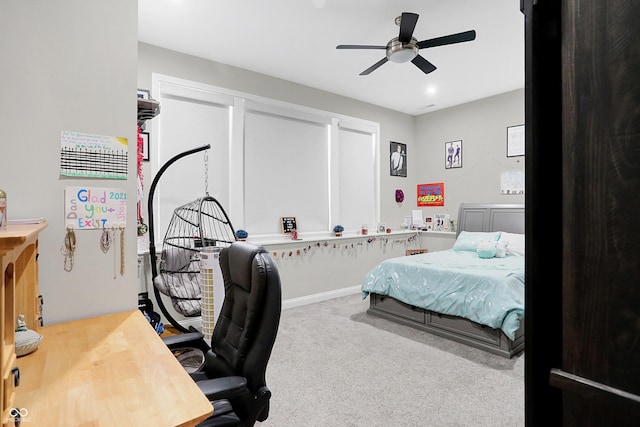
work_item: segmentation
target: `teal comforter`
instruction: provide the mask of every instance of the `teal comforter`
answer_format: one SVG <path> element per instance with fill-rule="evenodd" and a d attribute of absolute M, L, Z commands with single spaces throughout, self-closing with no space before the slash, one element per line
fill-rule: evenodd
<path fill-rule="evenodd" d="M 366 298 L 370 293 L 390 296 L 405 303 L 443 314 L 459 316 L 490 327 L 502 329 L 509 338 L 513 339 L 524 316 L 524 256 L 507 255 L 503 258 L 480 259 L 475 252 L 465 251 L 445 250 L 385 260 L 367 274 L 362 285 L 362 299 Z"/>

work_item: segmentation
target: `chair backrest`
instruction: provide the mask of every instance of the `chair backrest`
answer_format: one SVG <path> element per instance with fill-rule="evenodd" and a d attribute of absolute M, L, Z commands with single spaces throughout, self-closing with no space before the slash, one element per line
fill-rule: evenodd
<path fill-rule="evenodd" d="M 222 275 L 224 280 L 225 296 L 219 317 L 216 323 L 211 344 L 213 352 L 224 359 L 236 375 L 246 377 L 249 389 L 255 392 L 259 387 L 265 386 L 265 373 L 278 330 L 281 312 L 281 290 L 280 277 L 276 266 L 268 253 L 264 248 L 246 242 L 238 241 L 223 249 L 219 258 Z"/>

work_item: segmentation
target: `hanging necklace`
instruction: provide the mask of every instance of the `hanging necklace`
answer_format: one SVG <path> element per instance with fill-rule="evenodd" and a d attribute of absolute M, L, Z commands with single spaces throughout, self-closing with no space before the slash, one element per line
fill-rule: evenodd
<path fill-rule="evenodd" d="M 102 251 L 106 254 L 109 250 L 112 244 L 112 233 L 111 231 L 106 229 L 107 228 L 103 228 L 103 232 L 100 239 L 100 247 Z"/>
<path fill-rule="evenodd" d="M 120 275 L 123 276 L 125 272 L 125 228 L 123 227 L 121 228 L 120 229 Z"/>
<path fill-rule="evenodd" d="M 67 228 L 63 244 L 61 247 L 61 253 L 65 256 L 64 263 L 64 270 L 69 273 L 72 269 L 74 264 L 74 255 L 76 244 L 76 237 L 73 228 Z"/>
<path fill-rule="evenodd" d="M 117 241 L 114 245 L 113 258 L 113 279 L 115 280 L 117 277 L 117 269 L 116 264 L 117 266 L 116 258 L 117 250 L 115 246 L 117 245 Z"/>

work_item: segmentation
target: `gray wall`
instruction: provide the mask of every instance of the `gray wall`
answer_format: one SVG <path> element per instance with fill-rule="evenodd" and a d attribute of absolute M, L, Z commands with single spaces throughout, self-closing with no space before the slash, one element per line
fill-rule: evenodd
<path fill-rule="evenodd" d="M 40 289 L 44 299 L 44 320 L 47 324 L 136 308 L 138 287 L 136 260 L 136 171 L 135 152 L 136 130 L 137 2 L 127 0 L 54 2 L 26 0 L 22 1 L 3 1 L 0 14 L 0 27 L 3 35 L 0 39 L 0 127 L 2 134 L 0 145 L 0 185 L 8 194 L 8 218 L 45 217 L 49 225 L 39 236 L 39 267 Z M 64 208 L 64 190 L 66 185 L 86 185 L 125 188 L 129 195 L 125 252 L 126 259 L 125 276 L 114 279 L 114 260 L 112 254 L 104 255 L 99 248 L 100 231 L 78 231 L 75 264 L 71 272 L 64 272 L 60 249 L 65 233 Z M 60 177 L 60 135 L 62 130 L 126 137 L 129 141 L 129 179 L 125 181 L 66 179 Z"/>
<path fill-rule="evenodd" d="M 387 159 L 390 140 L 406 143 L 413 151 L 415 142 L 415 117 L 406 114 L 375 106 L 348 98 L 245 70 L 183 54 L 143 43 L 139 43 L 138 84 L 141 89 L 151 89 L 153 72 L 194 81 L 245 93 L 256 95 L 304 106 L 346 115 L 380 123 L 380 135 L 382 159 Z M 383 203 L 381 207 L 381 218 L 391 224 L 400 224 L 403 216 L 407 214 L 407 206 L 398 206 L 394 203 Z M 396 185 L 389 176 L 385 161 L 382 161 L 381 193 L 383 201 L 393 199 Z M 409 164 L 409 175 L 405 180 L 414 181 L 418 169 Z M 145 179 L 152 179 L 154 171 L 145 170 Z M 161 120 L 161 114 L 155 120 Z"/>
<path fill-rule="evenodd" d="M 500 195 L 500 176 L 502 172 L 519 170 L 524 172 L 524 157 L 506 157 L 507 127 L 524 124 L 524 89 L 521 89 L 419 116 L 416 120 L 416 131 L 417 139 L 414 165 L 419 169 L 415 175 L 418 181 L 414 184 L 438 182 L 445 182 L 445 207 L 422 208 L 425 213 L 447 213 L 456 218 L 459 203 L 524 203 L 524 195 Z M 463 140 L 463 159 L 461 168 L 445 169 L 445 142 Z M 411 194 L 416 194 L 415 184 Z"/>

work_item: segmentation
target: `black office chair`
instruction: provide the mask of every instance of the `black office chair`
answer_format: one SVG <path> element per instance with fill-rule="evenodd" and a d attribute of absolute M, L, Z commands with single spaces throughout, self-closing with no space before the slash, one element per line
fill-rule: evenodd
<path fill-rule="evenodd" d="M 225 295 L 220 315 L 216 322 L 210 345 L 205 342 L 202 334 L 195 332 L 166 337 L 162 340 L 172 349 L 190 347 L 199 348 L 206 352 L 203 366 L 190 374 L 214 406 L 214 414 L 199 426 L 253 426 L 256 421 L 264 421 L 268 418 L 271 393 L 266 384 L 265 376 L 267 364 L 276 338 L 281 312 L 281 289 L 279 273 L 269 254 L 261 247 L 245 242 L 237 241 L 221 251 L 219 260 L 224 282 Z"/>

